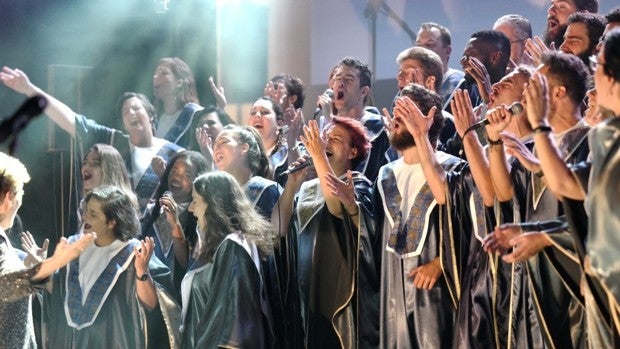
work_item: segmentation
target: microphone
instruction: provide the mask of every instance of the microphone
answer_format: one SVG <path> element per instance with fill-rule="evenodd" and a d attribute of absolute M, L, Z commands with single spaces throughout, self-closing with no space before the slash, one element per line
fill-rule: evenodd
<path fill-rule="evenodd" d="M 283 176 L 291 174 L 299 171 L 307 167 L 312 165 L 312 163 L 311 158 L 307 157 L 306 156 L 306 161 L 295 166 L 291 166 L 286 170 L 282 172 L 279 176 Z"/>
<path fill-rule="evenodd" d="M 41 95 L 36 95 L 29 98 L 8 118 L 3 120 L 0 126 L 0 144 L 11 138 L 13 139 L 10 146 L 11 150 L 11 154 L 15 145 L 17 136 L 27 125 L 32 119 L 42 113 L 48 103 L 47 99 Z"/>
<path fill-rule="evenodd" d="M 508 108 L 508 112 L 513 115 L 520 115 L 524 110 L 524 109 L 523 105 L 518 101 L 513 102 Z M 465 132 L 463 136 L 474 130 L 475 130 L 490 124 L 490 119 L 486 118 L 474 124 L 469 127 Z"/>
<path fill-rule="evenodd" d="M 328 88 L 324 91 L 323 95 L 325 95 L 329 97 L 329 98 L 333 98 L 334 96 L 334 91 L 330 88 Z M 319 104 L 315 110 L 314 114 L 313 115 L 313 119 L 316 119 L 317 115 L 318 116 L 321 111 L 321 107 Z"/>
<path fill-rule="evenodd" d="M 171 191 L 167 190 L 162 194 L 162 198 L 165 197 L 172 197 L 172 195 L 173 195 Z M 160 210 L 159 214 L 162 215 L 164 214 L 165 210 L 164 206 L 163 205 L 162 207 L 160 203 Z"/>

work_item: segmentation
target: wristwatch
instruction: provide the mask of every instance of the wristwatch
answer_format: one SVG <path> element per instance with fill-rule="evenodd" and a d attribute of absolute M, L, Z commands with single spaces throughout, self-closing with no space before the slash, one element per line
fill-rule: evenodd
<path fill-rule="evenodd" d="M 139 277 L 136 273 L 136 277 L 138 281 L 144 281 L 148 280 L 150 276 L 148 272 L 145 272 L 145 273 L 140 276 Z"/>

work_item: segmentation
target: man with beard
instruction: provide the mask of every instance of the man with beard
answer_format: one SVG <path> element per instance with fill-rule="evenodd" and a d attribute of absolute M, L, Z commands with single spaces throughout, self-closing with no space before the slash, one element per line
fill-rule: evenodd
<path fill-rule="evenodd" d="M 565 53 L 572 54 L 578 57 L 588 66 L 590 56 L 594 54 L 597 46 L 605 28 L 605 20 L 602 16 L 595 14 L 578 12 L 571 15 L 568 19 L 568 26 L 564 35 L 564 40 L 559 49 Z"/>
<path fill-rule="evenodd" d="M 412 83 L 403 89 L 394 109 L 394 120 L 384 108 L 385 120 L 390 126 L 390 144 L 402 153 L 402 157 L 382 167 L 377 178 L 377 207 L 381 207 L 383 214 L 378 216 L 377 227 L 382 229 L 381 249 L 380 332 L 380 348 L 450 348 L 452 344 L 452 333 L 455 312 L 460 290 L 459 272 L 455 269 L 465 262 L 456 260 L 457 256 L 467 255 L 459 247 L 461 235 L 453 232 L 452 227 L 469 222 L 468 217 L 457 217 L 461 201 L 452 203 L 452 179 L 468 166 L 461 159 L 434 150 L 438 135 L 443 123 L 440 111 L 442 105 L 440 96 Z M 472 230 L 470 225 L 462 231 L 468 232 Z"/>
<path fill-rule="evenodd" d="M 598 0 L 551 0 L 551 4 L 547 11 L 547 25 L 543 35 L 543 41 L 548 48 L 553 43 L 555 47 L 559 47 L 562 43 L 564 39 L 564 34 L 568 25 L 568 17 L 574 13 L 579 12 L 583 12 L 598 13 Z"/>

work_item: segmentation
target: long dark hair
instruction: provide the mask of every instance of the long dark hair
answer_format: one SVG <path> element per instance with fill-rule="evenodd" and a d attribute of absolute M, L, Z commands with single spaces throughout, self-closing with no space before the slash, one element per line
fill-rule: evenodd
<path fill-rule="evenodd" d="M 95 188 L 85 196 L 84 201 L 86 203 L 92 199 L 96 199 L 102 203 L 102 210 L 105 215 L 107 221 L 115 220 L 116 224 L 113 231 L 115 237 L 123 242 L 139 236 L 140 232 L 139 214 L 137 208 L 133 202 L 130 195 L 123 190 L 116 186 L 110 185 L 103 185 Z"/>
<path fill-rule="evenodd" d="M 264 258 L 272 252 L 276 235 L 270 223 L 263 218 L 255 209 L 253 205 L 247 198 L 243 190 L 234 177 L 223 171 L 214 171 L 199 176 L 194 182 L 194 189 L 203 199 L 207 205 L 204 215 L 206 225 L 204 233 L 205 243 L 200 253 L 207 261 L 211 260 L 217 248 L 227 235 L 234 232 L 239 232 L 245 238 L 256 245 Z"/>
<path fill-rule="evenodd" d="M 196 177 L 209 171 L 209 167 L 205 159 L 200 152 L 185 150 L 176 154 L 169 160 L 165 170 L 160 180 L 160 184 L 153 198 L 159 199 L 162 196 L 164 192 L 169 190 L 168 181 L 170 174 L 175 163 L 180 160 L 184 160 L 189 164 L 195 167 L 196 171 Z M 153 220 L 159 216 L 160 208 L 159 200 L 156 200 L 154 209 L 153 210 Z"/>

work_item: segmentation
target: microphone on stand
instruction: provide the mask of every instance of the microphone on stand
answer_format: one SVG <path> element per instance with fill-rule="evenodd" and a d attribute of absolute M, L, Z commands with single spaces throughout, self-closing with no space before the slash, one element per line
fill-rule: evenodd
<path fill-rule="evenodd" d="M 522 104 L 518 101 L 517 101 L 513 103 L 508 107 L 508 109 L 509 113 L 513 115 L 517 115 L 521 114 L 524 110 L 524 108 Z M 463 137 L 469 133 L 470 132 L 490 124 L 490 119 L 486 118 L 472 125 L 467 129 L 463 135 Z"/>
<path fill-rule="evenodd" d="M 334 95 L 334 91 L 330 88 L 328 88 L 324 91 L 323 95 L 325 95 L 332 99 L 333 99 Z M 313 115 L 313 119 L 316 120 L 317 116 L 318 116 L 322 109 L 322 108 L 319 104 L 315 110 L 314 114 Z"/>

